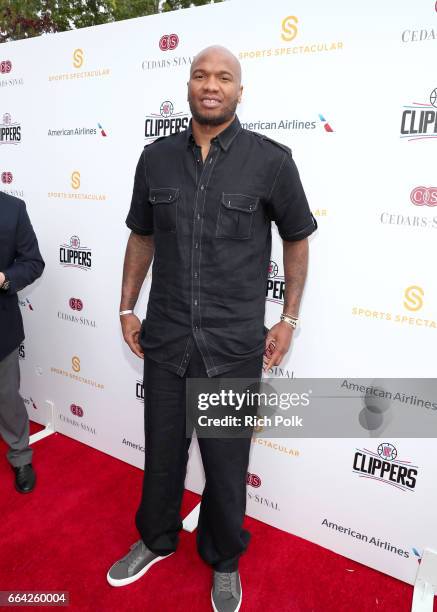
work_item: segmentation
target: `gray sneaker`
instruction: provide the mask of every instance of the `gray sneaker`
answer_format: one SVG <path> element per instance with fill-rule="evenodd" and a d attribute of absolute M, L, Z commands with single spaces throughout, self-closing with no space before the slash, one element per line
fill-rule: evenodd
<path fill-rule="evenodd" d="M 211 593 L 211 598 L 213 610 L 216 612 L 236 612 L 240 609 L 242 598 L 242 591 L 241 582 L 238 570 L 236 572 L 228 573 L 215 571 L 214 574 L 213 585 Z"/>
<path fill-rule="evenodd" d="M 142 577 L 150 567 L 159 561 L 168 557 L 173 553 L 163 556 L 158 556 L 148 549 L 141 539 L 130 547 L 130 552 L 112 566 L 107 574 L 107 579 L 110 585 L 116 587 L 124 586 L 132 583 Z"/>

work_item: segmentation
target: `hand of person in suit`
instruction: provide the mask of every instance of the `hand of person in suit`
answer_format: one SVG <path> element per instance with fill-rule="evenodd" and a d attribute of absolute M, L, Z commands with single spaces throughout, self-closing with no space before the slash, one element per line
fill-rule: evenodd
<path fill-rule="evenodd" d="M 1 286 L 5 281 L 5 276 L 3 272 L 0 272 L 0 288 Z"/>

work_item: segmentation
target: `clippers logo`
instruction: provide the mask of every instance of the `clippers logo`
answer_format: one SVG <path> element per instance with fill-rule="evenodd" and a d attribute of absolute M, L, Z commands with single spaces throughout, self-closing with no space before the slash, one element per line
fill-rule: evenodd
<path fill-rule="evenodd" d="M 268 277 L 271 278 L 276 277 L 278 273 L 278 266 L 275 262 L 271 260 L 269 264 L 268 271 Z"/>
<path fill-rule="evenodd" d="M 83 301 L 77 298 L 70 298 L 69 303 L 70 308 L 73 310 L 78 311 L 82 311 L 83 307 Z"/>
<path fill-rule="evenodd" d="M 322 123 L 323 126 L 325 131 L 329 133 L 334 132 L 333 128 L 330 125 L 322 114 L 319 114 L 319 118 Z"/>
<path fill-rule="evenodd" d="M 414 312 L 420 310 L 423 306 L 423 302 L 424 290 L 419 286 L 410 286 L 405 289 L 404 295 L 405 299 L 403 303 L 404 307 L 408 310 Z"/>
<path fill-rule="evenodd" d="M 144 389 L 143 382 L 139 380 L 137 380 L 136 383 L 136 399 L 140 401 L 144 401 Z"/>
<path fill-rule="evenodd" d="M 163 51 L 173 50 L 174 49 L 178 46 L 179 42 L 179 38 L 176 34 L 172 33 L 174 34 L 164 35 L 162 36 L 159 41 L 159 48 Z"/>
<path fill-rule="evenodd" d="M 247 473 L 247 476 L 246 481 L 247 485 L 251 486 L 255 488 L 259 488 L 261 485 L 261 480 L 259 476 L 255 474 L 249 473 Z"/>
<path fill-rule="evenodd" d="M 10 114 L 6 112 L 3 116 L 3 123 L 0 123 L 0 144 L 12 144 L 17 145 L 21 140 L 21 125 L 17 122 L 13 122 Z"/>
<path fill-rule="evenodd" d="M 437 87 L 431 91 L 429 98 L 429 103 L 418 103 L 414 102 L 412 105 L 402 107 L 405 109 L 402 114 L 401 120 L 400 137 L 409 139 L 409 141 L 433 138 L 437 138 Z"/>
<path fill-rule="evenodd" d="M 13 174 L 10 172 L 2 172 L 1 175 L 1 179 L 2 183 L 7 184 L 9 184 L 13 182 Z"/>
<path fill-rule="evenodd" d="M 159 115 L 153 114 L 146 116 L 145 125 L 145 139 L 147 142 L 151 142 L 157 138 L 181 132 L 187 128 L 189 120 L 189 116 L 184 113 L 175 113 L 173 103 L 168 100 L 161 103 Z"/>
<path fill-rule="evenodd" d="M 281 37 L 284 41 L 289 42 L 293 40 L 297 36 L 298 32 L 297 24 L 299 19 L 295 16 L 288 16 L 283 19 L 281 26 L 282 32 Z"/>
<path fill-rule="evenodd" d="M 417 206 L 424 206 L 433 207 L 437 206 L 437 187 L 428 187 L 420 186 L 413 189 L 410 195 L 410 199 L 413 204 Z"/>
<path fill-rule="evenodd" d="M 395 460 L 397 456 L 397 451 L 393 444 L 387 443 L 381 443 L 378 447 L 377 451 L 379 456 L 384 459 L 387 460 L 391 460 L 389 461 Z"/>
<path fill-rule="evenodd" d="M 65 244 L 61 245 L 59 251 L 59 260 L 61 265 L 65 267 L 75 267 L 84 270 L 90 270 L 92 263 L 92 257 L 91 249 L 87 247 L 81 246 L 80 240 L 78 236 L 71 236 L 69 245 Z"/>
<path fill-rule="evenodd" d="M 268 277 L 266 291 L 266 300 L 272 302 L 279 304 L 283 304 L 284 300 L 285 285 L 285 281 L 284 276 L 278 275 L 278 265 L 272 259 L 269 264 L 268 273 Z"/>
<path fill-rule="evenodd" d="M 84 56 L 83 49 L 79 48 L 74 50 L 73 55 L 73 66 L 78 69 L 78 68 L 82 67 L 84 60 Z"/>
<path fill-rule="evenodd" d="M 377 454 L 367 449 L 357 449 L 354 456 L 352 472 L 360 477 L 375 480 L 392 486 L 403 491 L 414 492 L 417 482 L 418 466 L 412 465 L 410 461 L 401 461 L 397 459 L 398 453 L 396 447 L 392 444 L 385 442 L 379 445 L 377 449 Z"/>
<path fill-rule="evenodd" d="M 3 74 L 7 74 L 11 72 L 12 68 L 12 64 L 10 60 L 3 60 L 1 61 L 0 62 L 0 73 Z"/>
<path fill-rule="evenodd" d="M 75 416 L 79 417 L 83 417 L 84 413 L 83 409 L 79 406 L 74 404 L 71 404 L 70 409 L 71 413 Z"/>
<path fill-rule="evenodd" d="M 73 172 L 71 175 L 71 184 L 72 188 L 76 190 L 79 189 L 80 185 L 80 172 L 78 171 L 73 171 Z"/>
<path fill-rule="evenodd" d="M 81 367 L 80 366 L 80 358 L 77 356 L 73 356 L 72 359 L 72 367 L 73 371 L 77 373 L 80 372 Z"/>

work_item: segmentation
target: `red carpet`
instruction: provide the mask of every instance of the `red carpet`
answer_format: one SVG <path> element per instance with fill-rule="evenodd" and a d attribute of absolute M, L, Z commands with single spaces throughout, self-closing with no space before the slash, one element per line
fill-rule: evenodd
<path fill-rule="evenodd" d="M 0 441 L 1 523 L 0 590 L 64 590 L 70 593 L 70 610 L 99 611 L 206 612 L 210 610 L 210 570 L 196 554 L 195 535 L 182 532 L 177 554 L 155 566 L 139 581 L 127 587 L 113 588 L 106 583 L 106 572 L 112 563 L 127 552 L 129 545 L 138 539 L 133 519 L 139 499 L 142 474 L 140 470 L 60 434 L 55 434 L 34 444 L 34 463 L 38 479 L 36 490 L 30 495 L 20 495 L 13 487 L 13 473 L 5 459 L 5 444 Z M 411 609 L 412 587 L 306 541 L 249 518 L 246 527 L 252 532 L 251 550 L 240 562 L 244 598 L 241 611 L 322 612 L 407 612 Z M 196 504 L 199 496 L 186 491 L 183 506 L 184 517 Z"/>

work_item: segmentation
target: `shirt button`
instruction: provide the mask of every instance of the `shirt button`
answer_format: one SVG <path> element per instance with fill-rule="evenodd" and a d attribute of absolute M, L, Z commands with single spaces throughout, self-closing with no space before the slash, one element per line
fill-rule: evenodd
<path fill-rule="evenodd" d="M 203 185 L 201 185 L 200 189 L 203 191 L 205 188 L 205 186 Z"/>
<path fill-rule="evenodd" d="M 197 331 L 198 331 L 199 327 L 196 325 L 194 325 L 194 330 Z"/>
<path fill-rule="evenodd" d="M 198 273 L 196 271 L 194 274 L 194 278 L 197 278 L 198 277 Z"/>
<path fill-rule="evenodd" d="M 199 212 L 197 215 L 197 219 L 200 220 L 200 215 Z"/>
<path fill-rule="evenodd" d="M 197 306 L 198 302 L 197 300 L 194 300 L 194 305 Z"/>
<path fill-rule="evenodd" d="M 195 243 L 195 247 L 197 250 L 198 246 L 198 242 Z"/>

